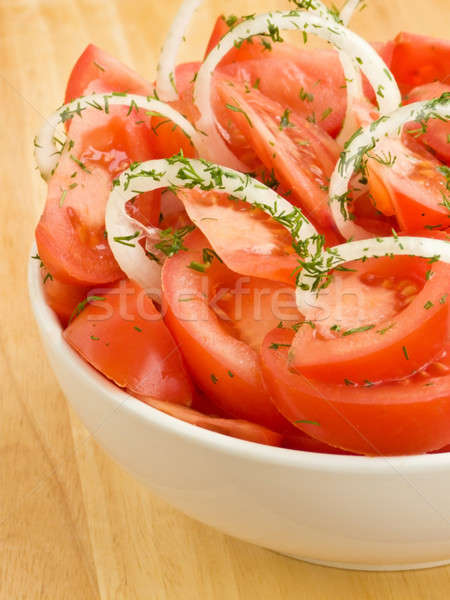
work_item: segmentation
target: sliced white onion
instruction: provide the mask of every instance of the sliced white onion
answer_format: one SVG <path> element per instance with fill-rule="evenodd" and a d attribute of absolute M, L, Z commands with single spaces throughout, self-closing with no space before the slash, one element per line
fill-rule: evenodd
<path fill-rule="evenodd" d="M 450 264 L 450 242 L 431 238 L 406 236 L 402 237 L 395 236 L 348 242 L 325 250 L 308 261 L 304 261 L 304 265 L 299 278 L 296 293 L 296 300 L 299 311 L 306 315 L 315 306 L 320 293 L 320 283 L 330 270 L 352 261 L 396 255 L 407 255 L 437 260 Z"/>
<path fill-rule="evenodd" d="M 45 121 L 35 141 L 35 158 L 42 176 L 46 181 L 51 176 L 58 162 L 61 149 L 56 146 L 55 139 L 55 133 L 58 126 L 69 118 L 78 117 L 82 118 L 83 111 L 87 109 L 95 109 L 108 112 L 110 105 L 130 106 L 130 111 L 138 108 L 165 117 L 181 128 L 197 150 L 200 148 L 200 141 L 201 135 L 187 119 L 169 105 L 153 98 L 131 94 L 113 93 L 111 94 L 94 94 L 77 99 L 59 109 Z"/>
<path fill-rule="evenodd" d="M 339 13 L 340 18 L 345 26 L 348 24 L 356 9 L 361 4 L 362 0 L 348 0 L 341 9 Z"/>
<path fill-rule="evenodd" d="M 164 42 L 161 52 L 157 68 L 156 89 L 159 98 L 163 101 L 170 102 L 178 99 L 178 94 L 175 83 L 175 72 L 177 56 L 187 28 L 195 12 L 202 2 L 202 0 L 184 0 L 179 10 L 174 19 Z"/>
<path fill-rule="evenodd" d="M 400 92 L 393 76 L 375 50 L 361 37 L 328 17 L 306 11 L 284 11 L 264 14 L 249 18 L 232 29 L 209 54 L 199 70 L 194 89 L 194 99 L 201 116 L 196 126 L 208 135 L 208 142 L 214 139 L 217 147 L 221 147 L 221 154 L 214 157 L 222 163 L 229 164 L 235 159 L 220 136 L 215 124 L 214 112 L 211 103 L 211 84 L 214 71 L 221 59 L 236 45 L 250 37 L 266 33 L 271 29 L 276 32 L 284 30 L 298 30 L 306 34 L 313 34 L 327 40 L 350 57 L 354 67 L 358 67 L 368 77 L 369 81 L 376 92 L 383 90 L 377 95 L 380 112 L 390 112 L 399 106 L 401 99 Z M 206 158 L 210 156 L 206 147 Z M 350 93 L 357 93 L 352 87 Z"/>
<path fill-rule="evenodd" d="M 140 223 L 129 216 L 126 211 L 126 204 L 138 194 L 164 187 L 210 189 L 214 189 L 259 207 L 288 229 L 296 242 L 311 240 L 312 244 L 318 236 L 316 230 L 298 208 L 258 181 L 240 172 L 196 159 L 188 159 L 181 156 L 177 156 L 169 159 L 152 160 L 140 164 L 123 172 L 117 180 L 107 203 L 105 220 L 109 243 L 114 256 L 122 270 L 142 287 L 151 289 L 151 294 L 156 298 L 160 292 L 160 263 L 150 257 L 137 241 L 144 235 L 150 236 L 151 240 L 155 240 L 158 230 L 146 230 Z M 154 253 L 158 258 L 156 249 Z"/>
<path fill-rule="evenodd" d="M 374 147 L 377 142 L 386 135 L 400 135 L 402 127 L 410 121 L 421 121 L 436 117 L 447 121 L 450 120 L 450 92 L 438 98 L 426 101 L 409 104 L 381 117 L 369 125 L 357 131 L 348 141 L 331 177 L 329 191 L 331 212 L 337 227 L 342 235 L 346 238 L 352 237 L 358 239 L 367 237 L 367 231 L 353 223 L 346 207 L 346 201 L 349 184 L 355 168 L 363 156 Z"/>

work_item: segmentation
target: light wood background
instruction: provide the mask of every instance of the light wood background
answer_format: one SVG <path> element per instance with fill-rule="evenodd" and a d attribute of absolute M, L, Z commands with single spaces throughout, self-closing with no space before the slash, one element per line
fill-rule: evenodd
<path fill-rule="evenodd" d="M 31 142 L 43 119 L 61 103 L 65 83 L 72 65 L 87 43 L 93 41 L 149 77 L 153 77 L 158 50 L 180 0 L 0 0 L 0 127 L 1 134 L 0 195 L 0 600 L 68 599 L 235 600 L 269 599 L 274 600 L 444 600 L 450 597 L 450 567 L 418 572 L 380 574 L 342 571 L 302 563 L 229 538 L 180 514 L 149 493 L 109 459 L 92 439 L 65 402 L 41 348 L 27 299 L 25 266 L 35 224 L 45 199 L 45 187 L 34 168 Z M 445 37 L 450 31 L 450 0 L 367 0 L 369 7 L 353 20 L 354 27 L 369 39 L 386 39 L 402 28 Z M 202 54 L 208 32 L 218 12 L 245 14 L 276 7 L 288 7 L 287 0 L 207 0 L 196 18 L 184 56 L 193 59 Z"/>

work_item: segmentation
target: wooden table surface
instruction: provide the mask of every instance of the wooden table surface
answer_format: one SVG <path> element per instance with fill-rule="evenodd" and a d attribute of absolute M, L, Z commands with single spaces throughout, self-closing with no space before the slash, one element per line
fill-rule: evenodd
<path fill-rule="evenodd" d="M 34 168 L 31 143 L 42 121 L 61 103 L 66 80 L 72 65 L 87 43 L 93 41 L 149 77 L 153 77 L 158 50 L 180 0 L 0 0 L 0 90 L 2 143 L 1 149 L 0 320 L 0 404 L 0 600 L 120 599 L 185 600 L 195 599 L 416 600 L 444 600 L 450 596 L 450 567 L 417 572 L 395 573 L 348 572 L 311 565 L 284 557 L 228 537 L 186 517 L 146 491 L 103 452 L 68 407 L 45 358 L 29 308 L 26 287 L 26 264 L 34 228 L 45 199 L 45 187 Z M 369 6 L 352 21 L 355 28 L 369 39 L 387 39 L 401 29 L 448 37 L 450 21 L 449 0 L 366 0 Z M 288 6 L 287 0 L 208 0 L 197 16 L 184 55 L 191 60 L 202 54 L 208 30 L 219 12 L 243 14 Z"/>

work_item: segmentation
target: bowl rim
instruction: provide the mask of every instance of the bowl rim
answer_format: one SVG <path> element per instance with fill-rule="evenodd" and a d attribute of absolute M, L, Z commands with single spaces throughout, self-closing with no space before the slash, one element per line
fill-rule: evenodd
<path fill-rule="evenodd" d="M 239 439 L 193 425 L 164 413 L 137 399 L 115 385 L 90 365 L 70 347 L 61 334 L 63 330 L 58 319 L 45 300 L 39 261 L 32 258 L 38 252 L 34 242 L 28 263 L 28 292 L 31 306 L 41 334 L 49 336 L 51 343 L 58 345 L 58 351 L 77 373 L 80 377 L 84 377 L 89 385 L 108 398 L 115 409 L 119 403 L 121 409 L 151 424 L 209 449 L 247 459 L 256 462 L 287 467 L 338 473 L 357 473 L 387 475 L 401 475 L 412 473 L 450 469 L 450 453 L 395 456 L 378 456 L 374 457 L 318 453 L 313 452 L 275 447 Z"/>

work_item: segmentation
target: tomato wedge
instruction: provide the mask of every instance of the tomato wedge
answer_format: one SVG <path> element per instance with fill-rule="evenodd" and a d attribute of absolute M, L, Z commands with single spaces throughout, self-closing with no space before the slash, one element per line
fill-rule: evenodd
<path fill-rule="evenodd" d="M 416 132 L 412 135 L 415 142 L 419 142 L 426 148 L 431 150 L 439 160 L 443 161 L 446 165 L 450 166 L 450 122 L 446 122 L 439 119 L 432 119 L 427 123 L 423 134 L 419 123 L 405 126 L 403 138 L 406 142 L 411 139 L 407 134 L 408 131 Z M 407 99 L 407 103 L 419 101 L 428 100 L 439 97 L 444 93 L 450 93 L 450 80 L 448 84 L 437 82 L 426 84 L 413 89 L 408 95 Z"/>
<path fill-rule="evenodd" d="M 334 137 L 338 134 L 342 126 L 346 108 L 345 80 L 336 51 L 325 49 L 302 49 L 286 43 L 267 44 L 267 40 L 257 37 L 242 43 L 239 48 L 234 48 L 221 60 L 218 71 L 226 77 L 246 83 L 249 88 L 257 88 L 266 96 L 297 114 L 317 121 L 320 127 Z M 230 29 L 222 15 L 217 20 L 207 47 L 206 56 L 218 44 L 220 40 Z M 283 77 L 278 76 L 283 72 Z"/>
<path fill-rule="evenodd" d="M 292 245 L 292 237 L 286 229 L 261 210 L 253 207 L 244 201 L 231 200 L 224 193 L 191 189 L 177 191 L 191 220 L 203 233 L 209 241 L 212 247 L 230 269 L 239 274 L 279 281 L 294 285 L 298 259 Z"/>
<path fill-rule="evenodd" d="M 113 179 L 133 162 L 153 158 L 153 152 L 149 136 L 150 119 L 141 111 L 130 110 L 126 107 L 110 106 L 108 111 L 89 109 L 74 117 L 70 123 L 70 140 L 61 155 L 59 164 L 49 183 L 47 202 L 36 231 L 36 238 L 40 256 L 48 269 L 54 277 L 62 282 L 79 285 L 95 285 L 114 281 L 123 276 L 109 247 L 105 234 L 104 214 Z M 93 46 L 89 46 L 76 65 L 69 81 L 67 97 L 90 92 L 105 93 L 110 91 L 127 89 L 131 92 L 143 92 L 143 80 L 119 62 Z M 129 208 L 132 214 L 146 224 L 156 224 L 159 214 L 160 192 L 140 195 Z M 145 84 L 148 94 L 151 88 L 149 84 Z M 129 89 L 135 79 L 136 87 Z M 80 92 L 82 84 L 88 86 Z M 97 79 L 89 80 L 95 75 Z"/>
<path fill-rule="evenodd" d="M 449 82 L 450 72 L 450 41 L 413 33 L 401 32 L 395 37 L 390 67 L 403 95 L 408 94 L 412 88 L 436 81 Z"/>
<path fill-rule="evenodd" d="M 152 89 L 150 83 L 134 71 L 109 54 L 93 44 L 89 44 L 79 58 L 73 68 L 66 89 L 65 104 L 83 95 L 96 92 L 100 83 L 102 88 L 109 91 L 126 92 L 145 95 L 149 95 Z"/>
<path fill-rule="evenodd" d="M 417 454 L 433 451 L 450 443 L 450 421 L 445 417 L 450 409 L 450 364 L 440 363 L 439 375 L 435 372 L 422 372 L 411 378 L 397 383 L 388 383 L 365 387 L 358 387 L 328 384 L 320 381 L 310 381 L 304 376 L 292 373 L 288 368 L 289 347 L 295 334 L 291 329 L 277 329 L 268 334 L 262 345 L 261 357 L 264 380 L 278 409 L 288 420 L 311 436 L 327 444 L 359 454 L 380 455 Z"/>
<path fill-rule="evenodd" d="M 369 385 L 383 381 L 406 378 L 429 363 L 439 361 L 449 340 L 450 324 L 449 304 L 447 294 L 450 287 L 450 266 L 440 263 L 429 265 L 430 273 L 422 289 L 409 278 L 401 267 L 405 262 L 389 258 L 383 260 L 387 273 L 383 276 L 370 271 L 370 266 L 365 266 L 365 272 L 359 275 L 361 294 L 364 288 L 381 288 L 390 287 L 396 290 L 395 299 L 395 313 L 380 319 L 380 314 L 369 307 L 366 314 L 359 313 L 357 305 L 353 304 L 353 328 L 338 327 L 335 317 L 342 309 L 346 293 L 345 288 L 339 290 L 333 315 L 319 324 L 321 328 L 301 327 L 292 343 L 291 367 L 311 379 L 334 383 L 364 384 Z M 345 279 L 345 275 L 336 280 Z M 356 299 L 359 294 L 356 287 Z M 324 336 L 325 326 L 328 332 Z"/>
<path fill-rule="evenodd" d="M 209 243 L 200 232 L 195 231 L 185 238 L 185 246 L 190 250 L 180 252 L 165 262 L 162 274 L 162 282 L 166 323 L 180 346 L 191 374 L 198 387 L 227 416 L 252 421 L 276 431 L 285 432 L 287 424 L 273 406 L 263 384 L 259 366 L 257 350 L 265 334 L 283 319 L 298 319 L 292 287 L 287 288 L 274 282 L 254 278 L 237 276 L 216 258 L 210 263 L 205 262 L 204 249 L 209 249 Z"/>
<path fill-rule="evenodd" d="M 375 207 L 385 215 L 395 215 L 401 230 L 407 232 L 415 231 L 429 227 L 437 229 L 444 229 L 450 226 L 450 212 L 445 201 L 448 193 L 446 175 L 442 172 L 442 164 L 416 142 L 412 151 L 413 140 L 409 141 L 409 149 L 400 139 L 383 138 L 371 153 L 367 163 L 368 177 L 370 191 Z"/>
<path fill-rule="evenodd" d="M 119 386 L 144 400 L 151 399 L 158 399 L 189 406 L 192 399 L 192 387 L 184 366 L 182 357 L 172 336 L 165 325 L 159 312 L 143 290 L 130 281 L 122 280 L 115 288 L 97 289 L 92 301 L 87 301 L 85 306 L 64 331 L 64 338 L 84 359 Z"/>
<path fill-rule="evenodd" d="M 49 305 L 59 318 L 63 326 L 66 326 L 77 305 L 86 297 L 89 287 L 64 283 L 58 280 L 42 266 L 41 273 L 43 284 L 43 288 L 47 304 Z"/>
<path fill-rule="evenodd" d="M 164 117 L 153 116 L 152 121 L 150 138 L 154 153 L 155 158 L 166 158 L 182 151 L 185 157 L 193 157 L 197 154 L 192 144 L 180 128 Z M 200 66 L 200 62 L 193 62 L 177 65 L 175 72 L 175 77 L 176 87 L 179 94 L 179 99 L 169 104 L 178 111 L 190 121 L 194 124 L 199 116 L 193 102 L 193 83 L 197 72 Z"/>
<path fill-rule="evenodd" d="M 225 82 L 219 82 L 218 88 L 223 104 L 230 114 L 232 120 L 250 142 L 257 155 L 269 171 L 273 169 L 276 177 L 293 194 L 288 198 L 306 212 L 308 217 L 326 231 L 333 233 L 334 228 L 328 204 L 328 182 L 339 155 L 339 150 L 336 142 L 318 127 L 299 116 L 287 112 L 282 106 L 266 97 L 257 90 L 251 90 L 247 94 L 244 87 L 236 83 L 229 85 Z"/>
<path fill-rule="evenodd" d="M 208 416 L 190 408 L 163 401 L 150 399 L 146 402 L 151 406 L 171 416 L 196 426 L 225 435 L 244 440 L 272 446 L 280 446 L 282 439 L 282 435 L 260 425 L 245 420 L 221 418 Z"/>
<path fill-rule="evenodd" d="M 75 117 L 70 128 L 70 135 L 73 145 L 62 153 L 58 167 L 49 182 L 46 205 L 36 230 L 36 239 L 40 256 L 53 276 L 67 283 L 90 285 L 115 281 L 121 276 L 121 271 L 112 254 L 105 236 L 104 212 L 114 177 L 136 160 L 144 160 L 152 157 L 152 151 L 145 127 L 137 124 L 137 115 L 124 116 L 122 107 L 110 107 L 109 114 L 98 111 L 85 111 L 82 118 Z M 138 210 L 139 200 L 134 205 L 134 209 Z M 143 207 L 149 201 L 147 195 Z"/>

